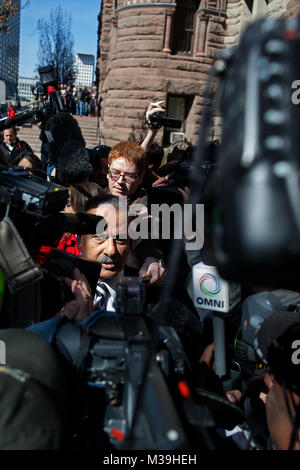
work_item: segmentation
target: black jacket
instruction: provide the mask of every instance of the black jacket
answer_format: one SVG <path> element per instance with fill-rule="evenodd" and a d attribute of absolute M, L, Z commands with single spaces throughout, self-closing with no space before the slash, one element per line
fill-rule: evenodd
<path fill-rule="evenodd" d="M 30 146 L 25 141 L 21 141 L 17 138 L 13 146 L 13 148 L 10 152 L 8 145 L 3 141 L 0 145 L 0 146 L 4 153 L 6 158 L 10 162 L 20 153 L 24 151 L 24 152 L 33 153 L 33 152 Z"/>

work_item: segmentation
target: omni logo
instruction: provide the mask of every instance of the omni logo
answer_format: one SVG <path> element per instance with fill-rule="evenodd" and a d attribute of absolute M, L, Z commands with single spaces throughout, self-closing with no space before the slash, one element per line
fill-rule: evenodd
<path fill-rule="evenodd" d="M 215 276 L 211 274 L 207 273 L 204 273 L 199 280 L 200 288 L 201 292 L 205 295 L 209 297 L 213 297 L 219 294 L 221 290 L 221 284 L 219 279 Z"/>

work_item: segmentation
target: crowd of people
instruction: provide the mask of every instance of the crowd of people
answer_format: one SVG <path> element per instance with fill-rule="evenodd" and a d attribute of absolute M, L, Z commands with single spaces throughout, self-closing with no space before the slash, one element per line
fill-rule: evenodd
<path fill-rule="evenodd" d="M 224 391 L 221 380 L 214 374 L 214 349 L 211 317 L 195 309 L 191 292 L 191 276 L 193 264 L 204 259 L 204 250 L 189 254 L 181 240 L 179 270 L 176 274 L 169 271 L 174 222 L 170 222 L 170 235 L 168 239 L 151 235 L 151 217 L 146 209 L 157 203 L 170 205 L 177 203 L 183 208 L 189 197 L 193 171 L 193 145 L 188 142 L 178 142 L 165 150 L 154 141 L 158 130 L 151 126 L 151 116 L 158 112 L 164 112 L 164 101 L 150 103 L 146 113 L 146 121 L 150 125 L 143 142 L 121 142 L 112 147 L 101 145 L 89 151 L 91 170 L 89 177 L 84 181 L 69 186 L 69 199 L 63 212 L 70 213 L 83 212 L 104 217 L 106 224 L 105 230 L 99 233 L 81 235 L 66 233 L 56 242 L 55 247 L 71 254 L 100 264 L 99 279 L 93 292 L 84 274 L 75 268 L 73 278 L 65 277 L 63 281 L 73 294 L 73 299 L 62 306 L 60 311 L 42 316 L 41 322 L 31 326 L 22 332 L 18 329 L 19 344 L 35 344 L 51 361 L 56 363 L 49 346 L 58 329 L 62 319 L 86 326 L 106 312 L 117 313 L 116 303 L 117 285 L 124 276 L 135 276 L 146 285 L 146 315 L 159 325 L 173 326 L 177 331 L 188 359 L 192 366 L 196 385 L 221 397 L 245 415 L 245 421 L 235 420 L 236 410 L 232 409 L 232 422 L 228 429 L 236 429 L 230 434 L 226 429 L 219 429 L 215 436 L 217 448 L 244 449 L 249 448 L 300 449 L 299 438 L 300 389 L 293 385 L 293 379 L 285 380 L 284 366 L 279 370 L 270 359 L 270 348 L 274 341 L 278 342 L 293 327 L 299 330 L 300 320 L 296 314 L 286 312 L 284 322 L 279 315 L 275 315 L 263 325 L 259 338 L 260 347 L 270 368 L 254 376 L 255 384 L 259 380 L 260 386 L 255 398 L 250 399 L 245 389 L 231 389 Z M 44 418 L 47 422 L 47 406 L 52 417 L 46 430 L 47 439 L 31 438 L 42 423 L 32 417 L 37 413 L 33 402 L 27 416 L 31 429 L 27 438 L 16 440 L 15 433 L 10 433 L 14 426 L 13 422 L 3 423 L 0 417 L 0 448 L 10 449 L 15 448 L 63 448 L 69 444 L 62 414 L 65 390 L 59 396 L 59 406 L 48 400 Z M 29 145 L 17 138 L 16 129 L 12 127 L 4 131 L 0 151 L 1 163 L 7 166 L 18 165 L 32 172 L 43 169 L 41 162 L 33 153 Z M 96 87 L 91 90 L 79 87 L 75 90 L 61 84 L 59 91 L 65 110 L 75 115 L 98 115 Z M 22 368 L 31 374 L 30 361 L 35 352 L 29 348 L 27 366 L 17 361 L 10 363 L 10 351 L 13 347 L 14 337 L 12 330 L 1 329 L 0 338 L 8 344 L 7 361 L 9 368 Z M 45 380 L 37 379 L 56 396 L 58 393 L 56 383 L 62 379 L 59 365 L 54 365 Z M 148 236 L 136 229 L 135 236 L 128 236 L 130 224 L 146 220 L 145 227 Z M 245 405 L 251 401 L 251 419 L 257 419 L 259 426 L 253 426 L 253 433 Z M 40 250 L 39 262 L 49 255 L 53 247 L 43 246 Z M 170 277 L 173 283 L 167 299 L 160 298 Z M 160 317 L 160 302 L 168 300 L 169 304 L 164 317 Z M 177 176 L 182 170 L 183 163 L 185 172 L 184 185 L 179 185 Z M 234 434 L 246 436 L 246 432 L 255 437 L 251 440 L 234 439 Z M 56 432 L 56 439 L 49 439 L 50 428 Z M 207 406 L 214 412 L 218 399 Z M 13 384 L 5 383 L 6 391 L 12 390 Z M 211 163 L 215 163 L 215 156 L 208 152 Z M 0 379 L 7 380 L 5 374 L 0 372 Z M 46 342 L 40 344 L 38 337 L 42 337 Z M 36 375 L 39 368 L 44 368 L 44 364 L 36 367 Z M 221 427 L 216 416 L 216 428 Z M 53 406 L 57 420 L 53 418 Z M 119 200 L 125 201 L 125 207 Z M 60 294 L 53 291 L 53 296 Z"/>
<path fill-rule="evenodd" d="M 97 86 L 94 85 L 90 87 L 86 86 L 75 86 L 64 84 L 59 84 L 56 91 L 60 98 L 63 106 L 64 111 L 81 117 L 85 116 L 96 117 L 100 116 L 100 107 L 101 99 L 98 94 Z M 13 120 L 16 116 L 16 112 L 20 107 L 20 102 L 18 106 L 13 105 L 12 101 L 7 101 L 7 118 Z"/>
<path fill-rule="evenodd" d="M 85 86 L 72 86 L 64 84 L 60 84 L 58 87 L 58 94 L 60 95 L 64 109 L 65 111 L 70 113 L 81 117 L 85 116 L 98 117 L 99 115 L 99 106 L 97 86 L 93 86 L 89 87 Z"/>

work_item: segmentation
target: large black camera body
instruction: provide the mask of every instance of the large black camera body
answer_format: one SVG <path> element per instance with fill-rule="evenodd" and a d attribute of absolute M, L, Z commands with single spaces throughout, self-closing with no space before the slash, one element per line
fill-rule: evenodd
<path fill-rule="evenodd" d="M 256 369 L 261 363 L 265 361 L 260 352 L 257 340 L 257 333 L 263 321 L 272 315 L 278 312 L 296 312 L 300 314 L 300 293 L 285 289 L 278 289 L 270 291 L 264 291 L 247 297 L 243 303 L 241 321 L 241 338 L 237 339 L 236 344 L 236 357 L 241 360 L 242 364 L 246 364 L 248 368 Z"/>
<path fill-rule="evenodd" d="M 49 118 L 55 114 L 64 112 L 62 103 L 59 95 L 57 92 L 57 85 L 53 66 L 39 67 L 38 69 L 40 77 L 40 81 L 38 84 L 35 96 L 36 96 L 36 102 L 34 106 L 32 106 L 30 110 L 20 113 L 13 119 L 5 119 L 0 124 L 0 131 L 2 131 L 13 126 L 21 125 L 27 122 L 37 123 L 41 122 L 42 129 Z M 33 88 L 32 90 L 34 94 Z"/>
<path fill-rule="evenodd" d="M 157 326 L 129 303 L 133 298 L 132 294 L 127 295 L 118 304 L 118 313 L 104 312 L 95 317 L 88 326 L 71 323 L 63 323 L 56 333 L 54 345 L 67 360 L 76 373 L 89 388 L 84 390 L 88 394 L 88 389 L 98 389 L 98 400 L 104 410 L 102 423 L 99 422 L 114 449 L 124 450 L 155 449 L 169 450 L 191 448 L 191 438 L 201 440 L 201 436 L 194 430 L 192 435 L 188 435 L 184 414 L 184 400 L 181 396 L 181 411 L 179 399 L 173 400 L 179 393 L 176 383 L 187 380 L 187 365 L 180 341 L 173 328 Z M 120 289 L 131 291 L 134 281 L 119 284 Z M 144 286 L 136 283 L 136 293 Z M 92 418 L 86 411 L 86 421 Z M 103 443 L 98 442 L 99 449 Z M 80 430 L 76 430 L 76 434 L 80 434 Z"/>
<path fill-rule="evenodd" d="M 161 167 L 158 171 L 159 176 L 164 176 L 168 175 L 168 185 L 174 187 L 183 189 L 187 187 L 191 189 L 194 179 L 194 169 L 191 161 L 186 161 L 176 162 L 178 161 L 168 163 Z M 215 170 L 218 164 L 210 161 L 206 160 L 201 163 L 200 169 L 203 174 L 205 180 L 209 178 Z"/>
<path fill-rule="evenodd" d="M 41 259 L 42 267 L 33 261 L 41 257 L 40 250 L 41 245 L 55 246 L 65 232 L 80 234 L 95 233 L 97 224 L 102 218 L 91 214 L 66 214 L 59 212 L 64 209 L 68 199 L 68 189 L 56 183 L 30 174 L 21 167 L 13 167 L 9 168 L 0 164 L 0 218 L 1 222 L 0 233 L 1 246 L 0 255 L 0 265 L 5 275 L 12 304 L 22 290 L 26 291 L 31 287 L 35 300 L 28 295 L 26 307 L 24 312 L 24 296 L 17 304 L 16 310 L 9 308 L 1 312 L 0 327 L 26 327 L 58 312 L 70 298 L 66 297 L 67 291 L 61 277 L 73 277 L 73 271 L 76 267 L 86 275 L 94 292 L 96 283 L 99 277 L 100 267 L 98 263 L 91 262 L 69 254 L 60 250 L 53 250 L 46 263 Z M 53 290 L 57 291 L 57 295 L 53 297 Z"/>
<path fill-rule="evenodd" d="M 167 116 L 160 112 L 153 114 L 150 119 L 151 126 L 155 129 L 159 129 L 163 126 L 167 127 L 180 129 L 182 124 L 182 123 L 180 119 Z"/>
<path fill-rule="evenodd" d="M 299 284 L 292 272 L 300 266 L 300 211 L 299 200 L 300 192 L 299 175 L 300 117 L 299 108 L 292 100 L 293 89 L 292 84 L 300 76 L 300 48 L 299 19 L 292 20 L 268 18 L 254 23 L 246 30 L 238 47 L 230 54 L 226 49 L 219 59 L 226 65 L 221 83 L 222 140 L 219 152 L 220 156 L 216 182 L 214 210 L 213 234 L 215 250 L 215 263 L 221 276 L 226 279 L 244 281 L 257 285 L 284 287 L 297 290 Z"/>

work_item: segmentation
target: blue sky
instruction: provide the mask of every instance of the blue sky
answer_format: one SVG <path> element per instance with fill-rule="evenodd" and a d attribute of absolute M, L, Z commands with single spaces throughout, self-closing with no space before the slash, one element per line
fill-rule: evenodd
<path fill-rule="evenodd" d="M 100 11 L 101 4 L 101 0 L 30 0 L 29 6 L 21 10 L 20 58 L 19 75 L 25 77 L 34 77 L 34 72 L 37 62 L 37 58 L 39 35 L 37 29 L 37 20 L 43 18 L 49 20 L 50 11 L 59 6 L 68 13 L 70 12 L 72 17 L 72 31 L 74 39 L 74 52 L 93 54 L 96 58 L 97 48 L 97 36 L 98 22 L 97 17 Z"/>

